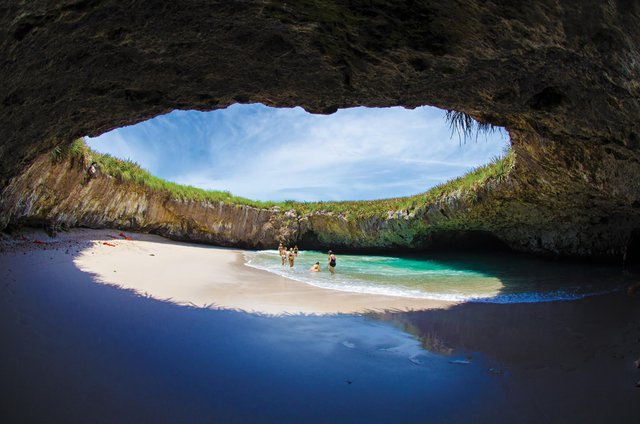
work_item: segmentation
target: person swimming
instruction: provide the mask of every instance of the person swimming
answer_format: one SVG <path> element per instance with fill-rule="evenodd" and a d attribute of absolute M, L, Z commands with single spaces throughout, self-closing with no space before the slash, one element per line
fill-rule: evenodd
<path fill-rule="evenodd" d="M 316 262 L 310 269 L 309 271 L 312 272 L 321 272 L 320 262 Z"/>
<path fill-rule="evenodd" d="M 336 259 L 336 257 L 334 253 L 330 250 L 329 249 L 328 254 L 329 254 L 328 263 L 330 273 L 333 274 L 335 273 Z"/>

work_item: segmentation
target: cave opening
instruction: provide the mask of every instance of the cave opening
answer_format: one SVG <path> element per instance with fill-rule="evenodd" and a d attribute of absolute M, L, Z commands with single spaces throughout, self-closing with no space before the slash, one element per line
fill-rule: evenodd
<path fill-rule="evenodd" d="M 208 112 L 177 110 L 128 127 L 119 128 L 86 140 L 92 150 L 137 163 L 153 175 L 171 182 L 207 190 L 226 191 L 241 197 L 259 201 L 296 201 L 300 202 L 373 200 L 412 196 L 461 176 L 478 167 L 498 161 L 509 149 L 509 138 L 504 128 L 484 126 L 464 114 L 426 106 L 414 109 L 361 107 L 338 110 L 330 115 L 311 114 L 299 107 L 289 109 L 268 107 L 262 104 L 236 104 L 227 108 Z"/>
<path fill-rule="evenodd" d="M 344 302 L 339 291 L 276 292 L 282 281 L 252 272 L 235 258 L 215 260 L 208 253 L 232 254 L 235 249 L 184 246 L 182 241 L 268 250 L 280 238 L 302 237 L 338 251 L 338 275 L 345 270 L 343 246 L 380 246 L 390 251 L 420 247 L 418 241 L 470 245 L 471 240 L 452 237 L 455 231 L 467 231 L 485 252 L 489 235 L 522 252 L 565 258 L 640 257 L 640 131 L 639 3 L 634 1 L 458 2 L 285 1 L 171 2 L 64 0 L 3 2 L 0 172 L 0 229 L 12 223 L 98 228 L 96 234 L 65 247 L 64 231 L 54 241 L 31 232 L 0 245 L 0 334 L 5 342 L 0 350 L 0 410 L 11 422 L 152 421 L 281 422 L 329 421 L 352 422 L 425 421 L 530 422 L 640 422 L 637 401 L 640 309 L 636 298 L 588 284 L 639 282 L 638 274 L 580 264 L 552 273 L 536 261 L 511 272 L 522 263 L 496 256 L 494 269 L 483 259 L 464 269 L 470 285 L 479 272 L 501 280 L 501 299 L 510 302 L 508 289 L 527 279 L 534 294 L 546 287 L 548 296 L 517 304 L 458 302 L 437 306 L 395 300 L 384 305 L 368 300 L 319 318 L 315 312 Z M 412 209 L 382 206 L 372 214 L 308 213 L 306 224 L 288 209 L 248 207 L 162 195 L 128 181 L 135 169 L 123 169 L 119 178 L 87 178 L 88 161 L 58 162 L 50 148 L 65 149 L 81 135 L 95 135 L 178 109 L 206 110 L 259 101 L 278 106 L 301 106 L 318 113 L 335 113 L 338 107 L 439 105 L 509 128 L 516 165 L 506 178 L 499 172 L 467 191 L 456 189 L 417 201 Z M 356 155 L 341 147 L 331 154 L 330 189 L 357 186 L 360 180 L 337 183 L 336 172 L 354 168 L 336 161 Z M 229 163 L 222 175 L 268 160 L 251 149 Z M 399 181 L 416 181 L 420 186 L 375 197 L 398 196 L 428 190 L 420 172 L 397 174 Z M 299 308 L 278 318 L 271 309 L 248 315 L 259 301 Z M 597 295 L 566 302 L 549 282 Z M 208 291 L 213 283 L 237 291 L 239 304 L 222 305 L 227 293 Z M 282 164 L 281 186 L 303 174 Z M 260 196 L 223 184 L 210 187 L 261 200 Z M 262 172 L 248 179 L 268 200 Z M 152 290 L 190 288 L 199 298 Z M 305 156 L 319 161 L 325 151 L 317 146 Z M 299 258 L 296 266 L 309 278 L 308 267 Z M 149 151 L 162 144 L 157 139 L 145 142 Z M 81 256 L 88 268 L 78 268 L 73 260 Z M 168 159 L 179 164 L 182 149 Z M 157 176 L 155 168 L 130 156 Z M 147 232 L 173 239 L 167 244 Z M 177 307 L 170 299 L 192 301 Z M 313 192 L 306 183 L 298 193 Z"/>

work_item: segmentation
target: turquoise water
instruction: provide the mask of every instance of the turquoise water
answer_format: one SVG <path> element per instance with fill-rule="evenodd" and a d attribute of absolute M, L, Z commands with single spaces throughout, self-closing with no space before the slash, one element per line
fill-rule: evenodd
<path fill-rule="evenodd" d="M 335 274 L 331 275 L 328 270 L 326 253 L 312 251 L 301 251 L 296 259 L 294 267 L 283 266 L 276 250 L 245 252 L 247 265 L 321 288 L 360 293 L 443 300 L 503 303 L 534 302 L 578 299 L 587 296 L 615 291 L 628 284 L 629 277 L 616 267 L 554 262 L 513 254 L 456 254 L 421 256 L 401 256 L 339 255 Z M 319 273 L 312 273 L 308 270 L 318 260 L 323 270 Z"/>

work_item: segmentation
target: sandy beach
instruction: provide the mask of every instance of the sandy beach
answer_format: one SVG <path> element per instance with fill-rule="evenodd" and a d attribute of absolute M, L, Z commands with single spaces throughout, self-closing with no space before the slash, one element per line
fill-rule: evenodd
<path fill-rule="evenodd" d="M 60 236 L 63 240 L 79 240 L 90 245 L 79 253 L 74 262 L 78 269 L 94 275 L 97 281 L 132 290 L 144 295 L 178 304 L 268 314 L 315 314 L 358 313 L 389 310 L 405 311 L 449 307 L 453 303 L 433 300 L 371 295 L 323 289 L 246 266 L 242 250 L 174 242 L 159 236 L 140 234 L 124 234 L 129 240 L 123 238 L 117 230 L 75 230 Z"/>
<path fill-rule="evenodd" d="M 391 300 L 321 290 L 243 266 L 240 251 L 176 243 L 146 235 L 127 234 L 132 240 L 123 239 L 117 231 L 75 230 L 52 239 L 39 232 L 24 232 L 24 239 L 2 241 L 0 264 L 0 416 L 2 422 L 51 422 L 338 423 L 387 422 L 444 423 L 630 423 L 640 421 L 640 372 L 632 364 L 640 354 L 640 299 L 621 292 L 574 301 L 522 304 L 443 304 L 438 308 L 410 311 L 415 305 L 384 303 Z M 339 314 L 335 313 L 371 309 L 378 312 Z M 160 285 L 143 277 L 153 275 L 164 282 Z M 242 289 L 242 296 L 232 294 L 231 286 Z M 171 283 L 183 284 L 175 291 Z"/>

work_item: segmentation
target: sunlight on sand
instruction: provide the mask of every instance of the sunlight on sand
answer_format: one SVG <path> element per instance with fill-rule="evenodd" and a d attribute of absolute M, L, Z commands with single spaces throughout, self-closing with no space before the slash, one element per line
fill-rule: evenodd
<path fill-rule="evenodd" d="M 174 242 L 158 236 L 139 234 L 127 234 L 129 240 L 122 238 L 116 230 L 93 230 L 86 235 L 91 242 L 91 246 L 81 251 L 74 261 L 75 266 L 82 271 L 93 274 L 95 281 L 133 290 L 142 295 L 179 304 L 200 307 L 238 310 L 271 315 L 357 313 L 390 310 L 417 310 L 449 307 L 454 303 L 441 301 L 352 293 L 315 287 L 245 266 L 243 250 L 211 247 Z"/>

